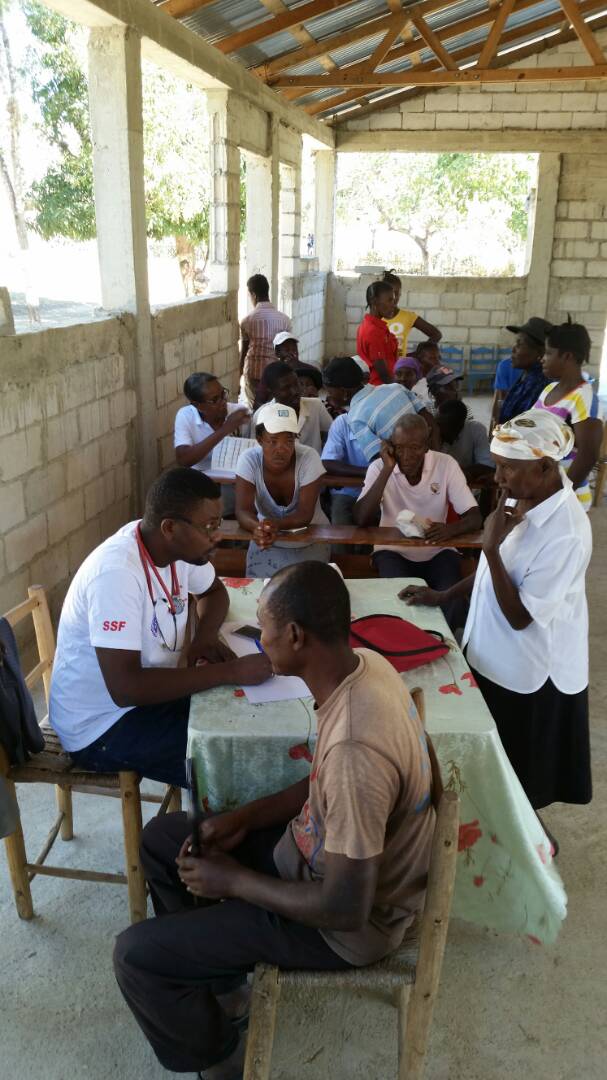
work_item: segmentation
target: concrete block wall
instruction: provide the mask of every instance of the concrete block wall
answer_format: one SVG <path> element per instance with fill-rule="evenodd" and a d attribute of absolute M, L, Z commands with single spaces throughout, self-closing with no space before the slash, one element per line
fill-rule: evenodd
<path fill-rule="evenodd" d="M 0 344 L 0 613 L 24 599 L 29 584 L 41 583 L 47 588 L 53 612 L 57 615 L 71 577 L 89 552 L 122 524 L 134 517 L 135 419 L 137 409 L 134 387 L 134 324 L 131 317 L 1 338 Z"/>
<path fill-rule="evenodd" d="M 299 354 L 302 361 L 320 366 L 325 356 L 325 329 L 324 325 L 327 291 L 328 274 L 320 272 L 316 269 L 316 260 L 300 260 L 301 270 L 293 283 L 294 293 L 292 304 L 292 319 L 294 331 L 299 339 Z"/>
<path fill-rule="evenodd" d="M 564 321 L 569 314 L 586 325 L 591 336 L 592 346 L 590 367 L 595 374 L 599 370 L 607 317 L 607 159 L 602 155 L 563 154 L 562 161 L 550 273 L 548 318 L 556 322 Z"/>
<path fill-rule="evenodd" d="M 343 126 L 350 131 L 440 131 L 469 130 L 481 131 L 522 130 L 603 130 L 607 128 L 607 93 L 601 83 L 572 80 L 563 82 L 503 84 L 451 87 L 421 95 L 387 109 L 359 118 L 354 117 Z M 513 64 L 512 68 L 567 67 L 589 64 L 588 56 L 579 42 L 575 40 Z M 596 35 L 603 47 L 607 46 L 607 30 Z M 384 145 L 378 145 L 377 150 L 385 149 Z"/>
<path fill-rule="evenodd" d="M 523 320 L 526 278 L 425 278 L 402 275 L 401 307 L 413 310 L 442 330 L 444 344 L 464 345 L 466 354 L 470 346 L 509 344 L 513 338 L 504 328 L 506 324 L 516 324 Z M 357 330 L 365 312 L 365 291 L 376 276 L 353 274 L 329 275 L 327 290 L 325 352 L 328 357 L 355 351 Z M 425 336 L 413 329 L 409 337 L 409 347 Z"/>
<path fill-rule="evenodd" d="M 174 417 L 177 411 L 185 402 L 182 390 L 185 379 L 195 371 L 209 371 L 216 375 L 230 391 L 233 399 L 237 398 L 239 361 L 238 344 L 239 333 L 236 296 L 213 296 L 168 308 L 158 309 L 152 316 L 156 403 L 156 431 L 159 469 L 175 463 L 173 444 Z"/>

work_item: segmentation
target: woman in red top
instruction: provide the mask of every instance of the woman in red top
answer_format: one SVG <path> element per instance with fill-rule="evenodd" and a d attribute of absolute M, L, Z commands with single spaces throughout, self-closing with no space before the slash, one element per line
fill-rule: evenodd
<path fill-rule="evenodd" d="M 398 358 L 398 342 L 396 337 L 391 333 L 383 320 L 393 316 L 395 305 L 393 287 L 388 282 L 373 282 L 366 290 L 366 303 L 370 313 L 365 315 L 357 333 L 357 352 L 370 368 L 370 385 L 376 386 L 394 381 L 394 368 Z"/>

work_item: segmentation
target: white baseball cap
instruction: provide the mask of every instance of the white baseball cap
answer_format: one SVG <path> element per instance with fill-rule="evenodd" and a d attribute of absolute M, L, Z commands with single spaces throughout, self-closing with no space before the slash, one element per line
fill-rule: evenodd
<path fill-rule="evenodd" d="M 273 340 L 273 344 L 274 348 L 281 344 L 285 343 L 286 341 L 291 340 L 298 342 L 299 339 L 291 332 L 283 331 L 276 334 Z"/>
<path fill-rule="evenodd" d="M 284 432 L 288 432 L 297 435 L 299 432 L 298 419 L 297 415 L 293 409 L 289 407 L 275 402 L 271 402 L 262 407 L 256 417 L 256 425 L 263 425 L 266 431 L 271 434 L 276 434 Z"/>

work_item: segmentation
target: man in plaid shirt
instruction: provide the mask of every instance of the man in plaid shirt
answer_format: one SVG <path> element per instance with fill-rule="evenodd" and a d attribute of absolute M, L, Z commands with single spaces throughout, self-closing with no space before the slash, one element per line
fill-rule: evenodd
<path fill-rule="evenodd" d="M 275 335 L 283 331 L 291 331 L 292 327 L 291 322 L 287 315 L 277 310 L 269 300 L 269 284 L 265 275 L 255 274 L 247 282 L 247 288 L 254 306 L 254 310 L 241 321 L 241 343 L 240 372 L 244 374 L 246 395 L 251 405 L 255 397 L 255 393 L 265 367 L 276 359 L 273 343 Z"/>

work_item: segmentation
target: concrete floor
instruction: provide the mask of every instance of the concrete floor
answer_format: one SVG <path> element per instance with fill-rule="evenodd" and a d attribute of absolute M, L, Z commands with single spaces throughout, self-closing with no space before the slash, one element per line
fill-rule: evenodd
<path fill-rule="evenodd" d="M 425 1080 L 598 1080 L 607 1075 L 607 1036 L 605 1028 L 607 949 L 605 898 L 607 887 L 607 735 L 604 717 L 607 700 L 607 568 L 603 554 L 607 540 L 607 513 L 603 508 L 592 515 L 595 549 L 588 590 L 591 612 L 591 685 L 595 796 L 589 808 L 554 807 L 545 818 L 562 843 L 559 864 L 569 895 L 569 916 L 554 947 L 545 948 L 457 922 L 451 924 Z M 41 878 L 33 886 L 37 917 L 30 924 L 19 921 L 13 908 L 3 854 L 0 861 L 0 1077 L 15 1080 L 111 1080 L 158 1080 L 165 1075 L 128 1014 L 114 982 L 110 962 L 113 937 L 127 922 L 125 888 Z M 301 994 L 285 997 L 279 1013 L 272 1080 L 391 1080 L 395 1077 L 396 1017 L 390 1002 L 380 996 L 315 995 L 313 1001 Z M 76 838 L 68 845 L 57 842 L 52 861 L 121 870 L 120 806 L 113 800 L 75 795 Z M 41 845 L 53 808 L 52 793 L 33 787 L 22 792 L 23 819 L 31 854 Z"/>

